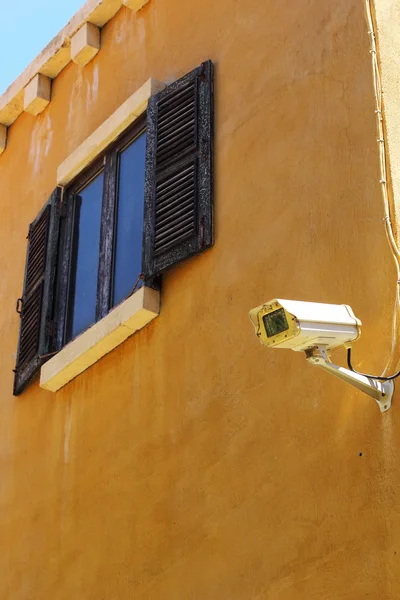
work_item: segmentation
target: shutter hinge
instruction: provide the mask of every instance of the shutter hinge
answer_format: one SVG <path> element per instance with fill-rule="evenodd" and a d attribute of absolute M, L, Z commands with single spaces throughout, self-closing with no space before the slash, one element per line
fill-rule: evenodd
<path fill-rule="evenodd" d="M 46 329 L 47 335 L 52 338 L 55 338 L 57 335 L 57 325 L 56 321 L 52 320 L 48 320 L 47 322 Z"/>
<path fill-rule="evenodd" d="M 206 63 L 202 63 L 200 69 L 200 77 L 202 81 L 206 81 L 207 77 L 206 70 Z"/>
<path fill-rule="evenodd" d="M 23 303 L 23 298 L 18 298 L 16 304 L 16 312 L 21 315 L 22 311 Z"/>
<path fill-rule="evenodd" d="M 65 202 L 62 201 L 64 200 L 60 200 L 57 205 L 56 211 L 57 215 L 59 218 L 63 218 L 66 217 L 67 213 L 67 207 Z"/>

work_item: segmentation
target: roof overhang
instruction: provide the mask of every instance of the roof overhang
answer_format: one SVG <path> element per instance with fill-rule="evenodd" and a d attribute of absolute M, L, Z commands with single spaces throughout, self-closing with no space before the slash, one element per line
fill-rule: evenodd
<path fill-rule="evenodd" d="M 5 127 L 9 127 L 21 114 L 24 110 L 24 91 L 26 87 L 38 74 L 53 79 L 66 67 L 71 60 L 71 39 L 82 27 L 86 23 L 90 23 L 101 29 L 116 14 L 123 4 L 133 10 L 139 10 L 148 0 L 135 0 L 132 4 L 132 0 L 88 0 L 83 6 L 72 18 L 67 24 L 29 65 L 24 71 L 6 90 L 0 97 L 0 133 L 5 131 Z M 0 148 L 0 153 L 4 148 Z"/>

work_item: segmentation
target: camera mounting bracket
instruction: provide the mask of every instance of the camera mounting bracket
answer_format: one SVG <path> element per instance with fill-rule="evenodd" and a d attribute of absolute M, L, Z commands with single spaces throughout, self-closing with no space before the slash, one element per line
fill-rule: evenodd
<path fill-rule="evenodd" d="M 381 412 L 386 412 L 391 406 L 392 398 L 394 390 L 394 383 L 392 380 L 388 381 L 382 381 L 361 375 L 342 367 L 338 366 L 331 362 L 326 346 L 319 345 L 305 351 L 307 361 L 312 365 L 320 367 L 329 373 L 349 384 L 357 388 L 375 399 L 379 406 Z"/>

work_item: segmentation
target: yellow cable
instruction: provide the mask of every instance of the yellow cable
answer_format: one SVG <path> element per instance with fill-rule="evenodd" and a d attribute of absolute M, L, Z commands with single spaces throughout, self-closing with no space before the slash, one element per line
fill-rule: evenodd
<path fill-rule="evenodd" d="M 388 191 L 387 172 L 386 149 L 386 134 L 384 126 L 381 76 L 377 53 L 375 27 L 372 15 L 371 0 L 365 0 L 367 18 L 370 40 L 370 50 L 372 62 L 373 83 L 375 102 L 375 110 L 377 125 L 377 141 L 379 145 L 380 181 L 384 206 L 384 214 L 385 230 L 395 263 L 397 272 L 396 293 L 396 297 L 394 306 L 392 343 L 391 354 L 383 374 L 385 374 L 393 357 L 396 350 L 397 334 L 397 322 L 400 303 L 399 293 L 400 277 L 400 252 L 396 242 L 392 226 L 390 204 Z"/>

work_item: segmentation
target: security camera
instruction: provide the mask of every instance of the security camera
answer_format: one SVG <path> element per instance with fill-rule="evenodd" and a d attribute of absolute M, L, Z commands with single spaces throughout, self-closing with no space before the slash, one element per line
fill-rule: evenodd
<path fill-rule="evenodd" d="M 329 350 L 354 341 L 360 336 L 361 321 L 357 319 L 350 306 L 278 299 L 274 299 L 251 310 L 249 316 L 254 326 L 261 343 L 266 346 L 280 348 L 289 348 L 295 351 L 304 351 L 318 345 L 323 345 Z"/>
<path fill-rule="evenodd" d="M 361 321 L 356 318 L 350 306 L 278 299 L 274 299 L 249 311 L 249 317 L 255 328 L 256 334 L 263 345 L 272 348 L 284 348 L 296 351 L 304 351 L 309 364 L 319 367 L 345 382 L 350 384 L 374 398 L 380 407 L 381 412 L 385 412 L 390 408 L 394 389 L 393 380 L 399 373 L 391 377 L 376 377 L 363 374 L 353 370 L 349 361 L 350 370 L 331 363 L 329 354 L 330 350 L 344 345 L 350 348 L 351 343 L 360 337 Z"/>

